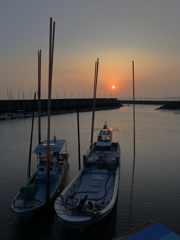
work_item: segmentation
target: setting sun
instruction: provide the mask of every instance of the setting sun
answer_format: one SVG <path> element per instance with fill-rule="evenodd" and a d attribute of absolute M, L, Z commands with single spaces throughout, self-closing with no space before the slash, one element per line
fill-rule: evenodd
<path fill-rule="evenodd" d="M 116 88 L 114 87 L 116 86 L 112 86 L 112 89 Z"/>

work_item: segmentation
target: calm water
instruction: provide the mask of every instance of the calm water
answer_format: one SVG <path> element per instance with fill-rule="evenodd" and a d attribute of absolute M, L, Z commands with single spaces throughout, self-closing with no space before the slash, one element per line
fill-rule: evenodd
<path fill-rule="evenodd" d="M 136 154 L 134 167 L 133 171 L 133 129 L 132 106 L 126 106 L 120 109 L 95 112 L 95 128 L 101 128 L 107 119 L 110 127 L 118 128 L 119 132 L 114 132 L 114 139 L 120 142 L 122 154 L 121 157 L 121 168 L 119 190 L 117 202 L 115 207 L 111 213 L 105 219 L 81 233 L 75 231 L 64 229 L 60 224 L 54 211 L 53 204 L 48 211 L 44 210 L 39 213 L 30 220 L 24 220 L 12 213 L 10 209 L 10 202 L 19 189 L 27 179 L 27 168 L 29 152 L 31 124 L 31 119 L 20 119 L 1 121 L 0 126 L 0 197 L 0 239 L 6 240 L 10 239 L 31 239 L 35 240 L 48 239 L 63 239 L 84 240 L 89 239 L 108 240 L 129 230 L 151 219 L 155 220 L 180 236 L 180 156 L 179 152 L 180 140 L 180 112 L 160 111 L 155 111 L 155 106 L 136 106 Z M 51 116 L 51 137 L 55 132 L 58 138 L 63 138 L 67 140 L 70 155 L 68 172 L 62 189 L 71 181 L 78 171 L 77 120 L 76 112 L 71 114 Z M 80 113 L 81 151 L 81 156 L 89 146 L 90 142 L 90 134 L 92 114 L 91 112 Z M 42 117 L 42 140 L 47 139 L 47 117 Z M 36 145 L 38 140 L 37 135 L 37 117 L 34 123 L 33 150 Z M 32 173 L 36 168 L 36 156 L 32 154 Z M 95 139 L 98 132 L 94 132 Z"/>

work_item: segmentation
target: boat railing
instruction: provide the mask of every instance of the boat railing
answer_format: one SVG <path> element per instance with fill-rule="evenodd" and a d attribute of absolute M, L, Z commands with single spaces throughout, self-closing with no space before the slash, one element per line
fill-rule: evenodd
<path fill-rule="evenodd" d="M 87 157 L 88 157 L 93 149 L 94 149 L 95 145 L 95 143 L 92 143 L 85 153 L 83 154 Z"/>
<path fill-rule="evenodd" d="M 113 151 L 117 151 L 118 145 L 118 143 L 117 142 L 113 142 L 112 145 L 112 149 Z"/>
<path fill-rule="evenodd" d="M 65 149 L 64 151 L 62 151 L 59 155 L 59 159 L 57 160 L 62 161 L 67 160 L 69 154 L 68 153 Z"/>

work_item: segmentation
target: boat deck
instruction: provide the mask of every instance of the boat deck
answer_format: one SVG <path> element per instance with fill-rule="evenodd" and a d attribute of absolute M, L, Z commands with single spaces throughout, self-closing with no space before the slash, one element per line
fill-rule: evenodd
<path fill-rule="evenodd" d="M 101 169 L 85 168 L 81 176 L 76 183 L 76 184 L 72 190 L 68 193 L 67 198 L 66 201 L 67 205 L 62 205 L 61 210 L 66 209 L 74 210 L 80 202 L 81 200 L 86 199 L 88 203 L 90 201 L 94 206 L 94 202 L 97 206 L 98 210 L 102 209 L 102 208 L 106 207 L 111 200 L 112 199 L 115 181 L 115 177 L 116 169 Z"/>
<path fill-rule="evenodd" d="M 46 198 L 46 187 L 45 176 L 36 176 L 36 179 L 29 183 L 32 184 L 33 184 L 33 185 L 38 187 L 39 188 L 35 195 L 35 199 L 38 200 L 42 201 L 41 202 L 45 200 Z M 57 186 L 59 180 L 60 180 L 62 173 L 61 169 L 59 169 L 55 177 L 51 179 L 51 175 L 50 178 L 50 196 L 54 194 L 53 193 L 55 190 Z M 22 200 L 24 199 L 22 194 L 19 194 L 17 198 L 17 200 Z"/>
<path fill-rule="evenodd" d="M 110 152 L 100 152 L 94 151 L 94 148 L 93 150 L 89 152 L 87 159 L 87 163 L 93 163 L 99 160 L 105 161 L 106 163 L 111 164 L 116 162 L 116 157 L 120 150 L 119 149 L 119 145 L 116 143 L 112 143 L 112 147 Z"/>
<path fill-rule="evenodd" d="M 93 200 L 91 201 L 101 202 L 106 200 L 106 202 L 109 202 L 110 201 L 112 196 L 114 183 L 115 179 L 115 174 L 113 170 L 107 169 L 103 169 L 91 170 L 87 169 L 86 172 L 82 175 L 80 185 L 78 188 L 78 191 L 76 195 L 75 196 L 76 198 L 81 199 L 85 197 L 86 194 L 87 196 L 87 200 Z"/>

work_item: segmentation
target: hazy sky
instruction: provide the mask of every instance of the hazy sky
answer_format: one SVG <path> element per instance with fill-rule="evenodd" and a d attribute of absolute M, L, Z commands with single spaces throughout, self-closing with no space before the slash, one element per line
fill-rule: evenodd
<path fill-rule="evenodd" d="M 180 97 L 180 0 L 59 0 L 0 0 L 0 99 L 7 99 L 7 93 L 12 92 L 13 99 L 18 99 L 18 88 L 21 100 L 24 92 L 25 99 L 33 98 L 33 94 L 37 87 L 37 63 L 38 50 L 42 50 L 42 98 L 47 98 L 48 76 L 49 32 L 50 16 L 56 24 L 55 33 L 54 60 L 52 91 L 52 98 L 92 97 L 94 78 L 94 65 L 97 58 L 99 58 L 99 71 L 97 97 L 114 97 L 123 98 L 132 96 L 132 63 L 134 59 L 135 73 L 135 95 L 142 98 L 151 97 Z M 115 89 L 110 88 L 114 85 Z"/>

